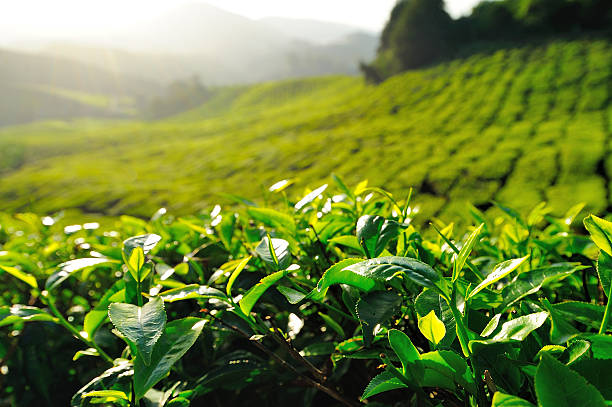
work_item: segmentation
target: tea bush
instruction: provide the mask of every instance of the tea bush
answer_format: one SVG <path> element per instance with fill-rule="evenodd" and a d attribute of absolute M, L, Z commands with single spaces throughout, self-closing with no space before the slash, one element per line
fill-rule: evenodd
<path fill-rule="evenodd" d="M 474 199 L 468 199 L 493 218 L 500 213 L 488 204 L 492 200 L 504 201 L 524 214 L 542 200 L 548 201 L 558 217 L 567 207 L 584 200 L 590 212 L 608 211 L 612 201 L 606 186 L 610 179 L 612 48 L 608 40 L 582 39 L 534 43 L 475 55 L 392 77 L 378 86 L 367 86 L 360 78 L 342 77 L 313 78 L 218 89 L 204 105 L 167 120 L 143 123 L 130 121 L 102 121 L 48 122 L 0 129 L 0 211 L 50 213 L 70 209 L 86 214 L 148 216 L 162 205 L 176 214 L 187 215 L 222 201 L 218 194 L 235 193 L 255 201 L 264 187 L 274 182 L 280 173 L 295 180 L 298 188 L 322 182 L 334 171 L 355 184 L 363 177 L 396 193 L 415 187 L 417 201 L 426 212 L 422 219 L 434 216 L 453 222 L 457 197 L 478 191 Z M 580 187 L 583 179 L 593 180 L 589 195 L 562 197 L 557 191 Z"/>
<path fill-rule="evenodd" d="M 608 377 L 612 364 L 612 337 L 609 332 L 612 261 L 612 223 L 592 215 L 585 218 L 582 204 L 569 208 L 563 216 L 553 216 L 547 204 L 538 204 L 525 216 L 498 204 L 499 216 L 492 218 L 474 207 L 464 229 L 434 219 L 428 228 L 415 226 L 426 211 L 408 195 L 395 195 L 362 182 L 351 189 L 336 175 L 332 185 L 325 184 L 294 200 L 286 193 L 291 181 L 280 181 L 266 190 L 263 206 L 243 199 L 237 212 L 216 207 L 196 215 L 178 217 L 161 209 L 147 221 L 122 215 L 110 229 L 95 223 L 61 226 L 61 215 L 40 217 L 30 213 L 0 216 L 0 405 L 62 405 L 179 406 L 196 405 L 357 405 L 508 406 L 610 405 L 612 398 Z M 583 235 L 582 220 L 590 236 Z"/>

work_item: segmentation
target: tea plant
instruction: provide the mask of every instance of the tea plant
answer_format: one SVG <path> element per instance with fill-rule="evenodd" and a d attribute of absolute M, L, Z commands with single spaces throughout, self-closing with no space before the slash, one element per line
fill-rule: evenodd
<path fill-rule="evenodd" d="M 414 185 L 421 214 L 416 223 L 435 217 L 456 222 L 462 215 L 464 202 L 471 202 L 491 217 L 499 216 L 489 202 L 498 200 L 525 214 L 542 200 L 547 201 L 558 217 L 577 202 L 586 202 L 588 211 L 600 213 L 612 204 L 607 186 L 612 178 L 612 156 L 608 153 L 612 140 L 612 47 L 609 39 L 586 38 L 535 43 L 483 53 L 395 76 L 377 86 L 368 86 L 358 77 L 329 77 L 298 79 L 219 89 L 208 103 L 168 120 L 150 122 L 86 120 L 69 122 L 54 121 L 0 129 L 0 211 L 50 213 L 70 209 L 88 213 L 148 217 L 161 206 L 168 206 L 173 214 L 188 215 L 219 199 L 216 193 L 237 193 L 253 201 L 260 197 L 262 187 L 276 181 L 279 174 L 296 179 L 297 188 L 323 183 L 333 170 L 355 184 L 363 176 L 397 194 Z"/>
<path fill-rule="evenodd" d="M 473 226 L 463 230 L 435 219 L 425 228 L 415 227 L 420 212 L 409 193 L 403 198 L 363 182 L 353 189 L 334 175 L 335 192 L 326 183 L 293 202 L 285 192 L 291 181 L 278 182 L 269 189 L 264 207 L 242 199 L 243 209 L 236 213 L 217 206 L 209 213 L 177 218 L 160 209 L 148 222 L 125 216 L 117 220 L 115 229 L 102 232 L 97 224 L 59 226 L 58 219 L 27 214 L 0 216 L 0 283 L 5 287 L 0 298 L 0 326 L 8 335 L 0 336 L 1 398 L 9 405 L 54 405 L 67 403 L 63 391 L 73 390 L 71 406 L 99 404 L 130 406 L 241 405 L 274 405 L 278 404 L 323 405 L 507 406 L 608 405 L 612 396 L 606 374 L 612 366 L 612 339 L 609 332 L 612 261 L 612 223 L 592 215 L 583 220 L 590 237 L 581 235 L 580 205 L 570 208 L 564 216 L 555 218 L 545 204 L 538 205 L 524 218 L 508 207 L 497 205 L 500 216 L 492 219 L 474 207 L 470 210 Z M 36 347 L 30 346 L 32 336 L 50 335 Z"/>

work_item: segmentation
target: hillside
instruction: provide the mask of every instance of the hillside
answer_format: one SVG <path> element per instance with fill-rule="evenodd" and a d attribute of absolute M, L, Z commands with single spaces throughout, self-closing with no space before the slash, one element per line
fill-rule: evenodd
<path fill-rule="evenodd" d="M 181 213 L 204 208 L 215 193 L 234 193 L 250 199 L 281 178 L 299 178 L 293 193 L 300 194 L 302 186 L 327 182 L 332 171 L 341 175 L 351 184 L 367 177 L 372 185 L 381 185 L 402 195 L 413 185 L 421 192 L 416 197 L 424 218 L 435 215 L 447 218 L 465 211 L 468 200 L 484 210 L 491 210 L 492 199 L 525 211 L 546 199 L 558 213 L 583 200 L 593 212 L 610 211 L 609 180 L 612 176 L 612 45 L 607 41 L 560 41 L 478 55 L 390 78 L 379 86 L 366 85 L 359 77 L 325 77 L 220 89 L 207 104 L 169 120 L 151 123 L 73 122 L 51 122 L 0 130 L 0 164 L 4 167 L 0 181 L 0 210 L 50 212 L 72 207 L 87 212 L 125 213 L 149 217 L 160 205 Z"/>

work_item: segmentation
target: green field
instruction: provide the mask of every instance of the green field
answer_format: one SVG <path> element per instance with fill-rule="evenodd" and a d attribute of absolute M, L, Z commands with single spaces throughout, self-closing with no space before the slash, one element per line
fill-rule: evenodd
<path fill-rule="evenodd" d="M 266 83 L 252 86 L 220 89 L 206 105 L 167 120 L 155 122 L 99 121 L 49 122 L 6 128 L 0 131 L 0 210 L 47 213 L 74 208 L 86 213 L 125 214 L 149 216 L 162 205 L 179 215 L 199 210 L 221 199 L 216 193 L 233 193 L 249 198 L 260 197 L 263 190 L 284 177 L 298 180 L 289 195 L 300 195 L 304 187 L 329 182 L 330 173 L 337 173 L 353 184 L 364 178 L 401 195 L 415 186 L 423 220 L 435 215 L 447 220 L 465 211 L 466 201 L 490 211 L 492 199 L 526 212 L 543 199 L 559 214 L 576 202 L 585 201 L 588 210 L 599 214 L 609 208 L 612 198 L 608 185 L 612 172 L 612 44 L 602 40 L 561 41 L 499 50 L 392 77 L 379 86 L 368 85 L 357 77 L 329 77 Z"/>

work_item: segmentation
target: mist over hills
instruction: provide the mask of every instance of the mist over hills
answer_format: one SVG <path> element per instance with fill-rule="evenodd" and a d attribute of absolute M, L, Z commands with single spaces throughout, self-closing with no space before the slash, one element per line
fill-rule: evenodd
<path fill-rule="evenodd" d="M 333 43 L 357 32 L 361 32 L 366 33 L 363 29 L 345 24 L 318 21 L 314 20 L 273 17 L 266 17 L 257 21 L 267 25 L 276 31 L 282 33 L 286 36 L 318 44 L 326 44 Z M 374 33 L 366 32 L 370 35 L 374 35 Z"/>
<path fill-rule="evenodd" d="M 163 92 L 164 87 L 176 81 L 196 77 L 207 87 L 251 83 L 269 80 L 335 74 L 358 74 L 358 62 L 372 60 L 378 45 L 378 35 L 345 25 L 318 21 L 269 18 L 254 20 L 202 3 L 195 3 L 178 7 L 150 21 L 140 22 L 102 34 L 81 36 L 77 33 L 37 38 L 0 28 L 0 34 L 6 34 L 16 46 L 0 54 L 3 63 L 0 67 L 0 87 L 12 102 L 0 104 L 0 126 L 49 118 L 66 118 L 87 116 L 104 117 L 121 117 L 135 114 Z"/>
<path fill-rule="evenodd" d="M 109 117 L 121 118 L 134 116 L 136 107 L 145 100 L 159 93 L 162 88 L 157 82 L 145 80 L 135 75 L 118 74 L 96 67 L 58 56 L 32 54 L 0 50 L 0 95 L 0 125 L 5 125 L 52 118 L 63 119 L 82 116 Z"/>
<path fill-rule="evenodd" d="M 179 7 L 151 21 L 137 24 L 86 44 L 80 44 L 73 40 L 69 42 L 56 42 L 44 51 L 71 58 L 109 70 L 115 69 L 122 73 L 138 74 L 149 79 L 165 82 L 197 74 L 206 85 L 223 85 L 293 77 L 326 74 L 357 74 L 358 62 L 373 59 L 378 42 L 376 35 L 339 24 L 314 21 L 277 18 L 258 20 L 253 20 L 204 4 L 198 3 Z"/>

